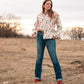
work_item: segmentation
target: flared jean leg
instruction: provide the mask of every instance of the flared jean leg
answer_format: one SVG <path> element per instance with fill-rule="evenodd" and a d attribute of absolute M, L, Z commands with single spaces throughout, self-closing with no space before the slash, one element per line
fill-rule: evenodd
<path fill-rule="evenodd" d="M 39 32 L 36 39 L 37 47 L 37 56 L 35 68 L 35 78 L 37 79 L 41 79 L 42 66 L 43 57 L 44 53 L 45 45 L 43 38 L 43 34 Z"/>
<path fill-rule="evenodd" d="M 62 74 L 60 65 L 56 54 L 56 43 L 55 39 L 49 39 L 47 40 L 46 40 L 45 44 L 46 44 L 50 57 L 52 61 L 55 73 L 56 77 L 57 82 L 58 80 L 62 80 Z"/>

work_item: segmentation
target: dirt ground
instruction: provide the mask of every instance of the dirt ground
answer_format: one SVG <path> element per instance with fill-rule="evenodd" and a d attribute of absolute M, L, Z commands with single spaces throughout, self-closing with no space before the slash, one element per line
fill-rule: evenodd
<path fill-rule="evenodd" d="M 45 48 L 42 70 L 42 81 L 37 83 L 34 83 L 34 74 L 36 58 L 36 39 L 18 38 L 0 38 L 0 84 L 56 84 L 55 75 L 52 63 L 48 53 L 47 48 Z M 63 83 L 66 84 L 84 84 L 84 41 L 76 40 L 56 40 L 56 46 L 57 56 L 60 63 L 62 69 L 63 79 Z"/>

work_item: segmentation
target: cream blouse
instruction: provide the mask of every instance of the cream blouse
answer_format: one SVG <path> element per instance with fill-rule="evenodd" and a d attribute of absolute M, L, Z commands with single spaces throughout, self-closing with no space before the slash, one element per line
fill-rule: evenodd
<path fill-rule="evenodd" d="M 36 21 L 34 25 L 35 28 L 33 30 L 34 35 L 37 36 L 38 29 L 39 30 L 40 30 L 44 31 L 43 38 L 44 39 L 52 39 L 52 38 L 54 35 L 57 39 L 57 37 L 61 32 L 62 27 L 61 22 L 61 21 L 58 14 L 55 12 L 54 13 L 55 18 L 51 19 L 48 15 L 49 14 L 45 14 L 43 13 L 38 14 Z M 55 28 L 55 24 L 57 27 L 57 31 Z"/>

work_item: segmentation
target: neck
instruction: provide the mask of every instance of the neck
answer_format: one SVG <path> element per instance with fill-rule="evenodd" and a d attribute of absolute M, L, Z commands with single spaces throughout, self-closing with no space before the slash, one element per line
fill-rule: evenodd
<path fill-rule="evenodd" d="M 48 14 L 48 12 L 49 11 L 45 10 L 44 14 Z"/>

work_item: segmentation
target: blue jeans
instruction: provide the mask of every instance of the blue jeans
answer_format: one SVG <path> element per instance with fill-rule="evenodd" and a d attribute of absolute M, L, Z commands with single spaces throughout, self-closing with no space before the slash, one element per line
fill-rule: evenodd
<path fill-rule="evenodd" d="M 56 77 L 57 82 L 58 80 L 62 80 L 62 77 L 61 68 L 57 58 L 56 51 L 56 44 L 55 39 L 43 39 L 43 34 L 39 32 L 38 32 L 36 40 L 37 46 L 37 56 L 35 68 L 35 78 L 41 80 L 42 64 L 43 58 L 45 46 L 46 46 L 48 51 L 53 64 L 54 69 Z"/>

